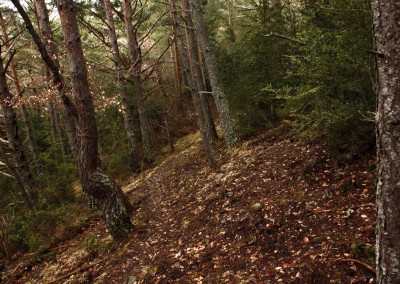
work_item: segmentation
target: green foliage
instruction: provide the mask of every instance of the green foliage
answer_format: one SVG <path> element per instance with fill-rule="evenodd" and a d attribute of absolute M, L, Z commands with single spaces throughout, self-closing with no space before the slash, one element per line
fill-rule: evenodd
<path fill-rule="evenodd" d="M 10 228 L 9 246 L 11 251 L 36 251 L 50 247 L 53 244 L 58 240 L 62 239 L 65 234 L 73 227 L 80 226 L 84 222 L 87 211 L 86 207 L 81 204 L 72 204 L 48 210 L 38 210 L 34 212 L 25 212 L 24 214 L 16 215 L 12 221 Z"/>
<path fill-rule="evenodd" d="M 373 57 L 365 50 L 372 50 L 370 8 L 368 3 L 355 0 L 341 1 L 315 1 L 296 7 L 287 3 L 272 7 L 267 0 L 250 12 L 243 12 L 243 20 L 235 22 L 236 39 L 227 44 L 229 36 L 221 39 L 221 33 L 216 27 L 215 35 L 220 43 L 219 62 L 225 87 L 242 133 L 250 133 L 257 129 L 258 125 L 269 126 L 279 117 L 290 120 L 296 133 L 306 139 L 321 139 L 327 142 L 333 155 L 339 158 L 372 149 L 374 142 L 373 124 L 366 119 L 375 107 Z M 210 16 L 212 24 L 215 17 Z"/>
<path fill-rule="evenodd" d="M 287 54 L 291 53 L 291 46 L 284 41 L 277 39 L 270 34 L 290 32 L 285 24 L 287 20 L 281 11 L 267 7 L 264 9 L 260 9 L 257 13 L 257 17 L 251 17 L 246 21 L 238 29 L 245 29 L 245 32 L 237 35 L 237 39 L 224 49 L 220 49 L 219 56 L 219 63 L 221 70 L 223 83 L 229 96 L 230 102 L 234 112 L 238 119 L 239 129 L 242 134 L 252 133 L 260 125 L 271 125 L 276 119 L 276 107 L 280 104 L 273 96 L 269 96 L 264 90 L 265 85 L 273 84 L 276 89 L 285 85 L 285 75 L 290 62 L 286 56 Z"/>
<path fill-rule="evenodd" d="M 338 156 L 356 153 L 370 148 L 374 141 L 374 125 L 364 119 L 375 108 L 373 86 L 373 58 L 364 51 L 371 48 L 371 30 L 369 5 L 356 1 L 336 1 L 329 3 L 318 1 L 306 7 L 304 16 L 299 24 L 299 31 L 297 38 L 305 44 L 299 44 L 299 54 L 291 58 L 294 68 L 287 74 L 291 84 L 286 88 L 280 90 L 280 98 L 284 98 L 286 102 L 280 113 L 292 118 L 295 130 L 304 137 L 325 140 L 330 147 L 333 154 Z"/>

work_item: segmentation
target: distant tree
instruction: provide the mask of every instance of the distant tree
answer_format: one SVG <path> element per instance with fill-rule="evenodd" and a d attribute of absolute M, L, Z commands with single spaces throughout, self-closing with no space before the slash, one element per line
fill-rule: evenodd
<path fill-rule="evenodd" d="M 134 13 L 131 4 L 131 0 L 124 0 L 124 18 L 128 43 L 130 63 L 130 73 L 133 81 L 137 107 L 139 116 L 140 126 L 142 139 L 145 155 L 145 159 L 147 163 L 154 163 L 154 157 L 153 148 L 151 140 L 149 119 L 147 114 L 146 103 L 146 98 L 144 94 L 142 76 L 142 57 L 141 48 L 138 42 L 138 38 L 137 29 L 132 24 Z"/>
<path fill-rule="evenodd" d="M 170 10 L 172 21 L 174 36 L 174 40 L 177 46 L 177 53 L 181 59 L 182 67 L 181 71 L 188 85 L 195 109 L 197 116 L 197 121 L 202 139 L 203 147 L 206 155 L 207 161 L 210 166 L 214 166 L 215 162 L 212 151 L 209 131 L 209 127 L 207 125 L 204 109 L 200 100 L 199 91 L 202 90 L 202 84 L 199 71 L 195 71 L 194 68 L 200 64 L 195 62 L 195 58 L 189 55 L 188 49 L 192 49 L 188 43 L 189 48 L 186 48 L 185 40 L 178 17 L 177 9 L 175 0 L 169 0 Z M 197 76 L 193 74 L 197 72 Z M 190 20 L 186 18 L 186 21 Z M 186 16 L 185 12 L 183 15 Z M 187 39 L 189 42 L 189 37 Z"/>
<path fill-rule="evenodd" d="M 121 96 L 122 102 L 124 109 L 123 113 L 124 119 L 125 129 L 127 133 L 129 147 L 130 163 L 131 167 L 134 172 L 140 171 L 140 164 L 139 160 L 138 151 L 137 138 L 135 132 L 133 119 L 133 115 L 132 111 L 130 107 L 130 98 L 125 87 L 124 66 L 119 47 L 117 37 L 114 21 L 113 14 L 113 8 L 111 4 L 110 0 L 104 0 L 104 10 L 105 10 L 109 33 L 109 39 L 116 70 L 117 82 L 118 90 Z"/>
<path fill-rule="evenodd" d="M 12 95 L 9 90 L 6 75 L 7 68 L 12 58 L 12 54 L 11 57 L 6 64 L 2 63 L 4 58 L 0 57 L 0 105 L 3 116 L 3 121 L 9 148 L 10 148 L 13 160 L 16 167 L 14 176 L 20 187 L 22 196 L 28 208 L 32 209 L 34 204 L 38 201 L 38 193 L 36 187 L 35 189 L 34 181 L 23 146 L 22 139 L 19 132 L 18 126 L 17 115 L 12 104 Z M 5 163 L 12 167 L 11 163 L 5 160 Z M 6 158 L 5 153 L 2 157 Z M 1 52 L 1 45 L 0 50 Z"/>
<path fill-rule="evenodd" d="M 377 154 L 378 158 L 377 189 L 377 222 L 376 239 L 377 253 L 376 257 L 377 273 L 377 283 L 400 283 L 400 201 L 400 84 L 400 59 L 399 55 L 400 47 L 400 1 L 374 0 L 372 2 L 375 48 L 375 56 L 378 69 L 378 101 L 376 118 L 377 128 Z"/>
<path fill-rule="evenodd" d="M 26 105 L 18 100 L 21 95 L 22 97 L 22 90 L 19 78 L 14 60 L 12 59 L 10 63 L 10 69 L 15 88 L 15 93 L 18 102 L 16 104 L 18 107 L 20 114 L 21 112 L 22 119 L 27 137 L 35 166 L 36 173 L 40 172 L 40 164 L 39 152 L 36 141 L 36 137 L 35 137 L 30 119 Z M 4 20 L 2 12 L 0 10 L 0 23 L 5 44 L 6 48 L 11 48 L 11 43 L 8 36 L 7 27 Z"/>
<path fill-rule="evenodd" d="M 217 64 L 213 46 L 212 46 L 203 13 L 201 9 L 201 1 L 197 0 L 191 0 L 192 13 L 201 48 L 203 52 L 209 79 L 212 87 L 212 92 L 218 111 L 221 122 L 221 126 L 226 144 L 230 147 L 235 146 L 238 141 L 238 136 L 235 127 L 233 118 L 227 98 L 226 94 L 224 93 L 220 75 L 216 64 Z"/>
<path fill-rule="evenodd" d="M 203 79 L 203 72 L 201 62 L 201 57 L 199 51 L 200 49 L 196 35 L 192 18 L 192 14 L 188 0 L 181 0 L 182 8 L 182 16 L 184 23 L 186 34 L 188 54 L 190 59 L 189 62 L 191 78 L 193 82 L 193 88 L 192 92 L 195 92 L 196 96 L 198 96 L 203 113 L 206 132 L 210 142 L 214 142 L 218 140 L 218 136 L 216 130 L 214 121 L 211 110 L 209 104 L 208 98 L 208 94 L 205 82 Z"/>
<path fill-rule="evenodd" d="M 59 68 L 60 64 L 57 55 L 56 45 L 51 28 L 50 23 L 49 16 L 47 12 L 46 4 L 44 0 L 34 0 L 35 10 L 38 22 L 39 29 L 42 40 L 45 44 L 47 52 L 54 62 Z M 50 123 L 51 125 L 53 143 L 56 143 L 57 139 L 58 139 L 61 145 L 61 152 L 63 155 L 64 149 L 62 141 L 63 140 L 62 135 L 59 118 L 58 117 L 58 107 L 53 92 L 50 92 L 51 97 L 50 97 L 48 102 Z M 48 66 L 45 64 L 46 86 L 49 90 L 54 88 L 51 81 L 51 73 Z"/>

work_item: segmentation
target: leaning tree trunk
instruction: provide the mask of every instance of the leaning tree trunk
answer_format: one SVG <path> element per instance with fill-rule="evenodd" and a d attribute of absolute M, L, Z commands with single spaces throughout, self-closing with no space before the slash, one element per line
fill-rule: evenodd
<path fill-rule="evenodd" d="M 218 137 L 215 126 L 208 100 L 207 93 L 206 85 L 204 84 L 200 61 L 198 45 L 193 25 L 192 17 L 190 11 L 190 6 L 188 0 L 183 0 L 181 1 L 183 13 L 182 14 L 185 22 L 188 50 L 189 48 L 190 66 L 191 74 L 195 89 L 199 98 L 203 113 L 204 113 L 205 123 L 208 139 L 210 142 L 214 142 L 218 140 Z"/>
<path fill-rule="evenodd" d="M 201 10 L 201 0 L 191 0 L 193 17 L 200 42 L 201 49 L 204 53 L 204 57 L 208 74 L 213 92 L 213 96 L 215 100 L 221 122 L 221 126 L 227 147 L 234 147 L 238 141 L 238 136 L 235 130 L 234 123 L 231 113 L 227 98 L 223 90 L 218 69 L 216 65 L 216 59 L 210 41 L 204 16 Z"/>
<path fill-rule="evenodd" d="M 78 163 L 79 177 L 84 189 L 91 195 L 103 200 L 103 212 L 106 225 L 112 236 L 116 239 L 120 239 L 126 237 L 132 228 L 126 205 L 126 199 L 120 187 L 113 181 L 109 177 L 102 169 L 98 146 L 98 138 L 96 121 L 94 108 L 87 75 L 87 71 L 75 12 L 73 0 L 58 0 L 57 5 L 64 37 L 64 43 L 70 68 L 72 84 L 72 88 L 75 100 L 78 117 L 79 145 L 79 156 Z"/>
<path fill-rule="evenodd" d="M 372 4 L 376 60 L 378 71 L 378 99 L 376 119 L 377 125 L 377 155 L 378 159 L 377 190 L 376 202 L 377 206 L 376 246 L 377 250 L 376 260 L 377 276 L 377 283 L 400 283 L 400 165 L 400 40 L 400 0 L 391 1 L 387 0 L 373 0 Z"/>
<path fill-rule="evenodd" d="M 117 82 L 117 86 L 122 99 L 122 103 L 124 107 L 124 111 L 123 113 L 125 129 L 127 134 L 129 150 L 130 162 L 131 169 L 135 172 L 140 172 L 140 164 L 138 152 L 137 138 L 135 132 L 133 117 L 133 114 L 130 105 L 130 99 L 128 94 L 125 88 L 125 79 L 123 75 L 123 67 L 122 58 L 121 58 L 116 34 L 112 8 L 110 0 L 104 0 L 104 8 L 106 15 L 109 32 L 109 38 L 116 70 Z"/>
<path fill-rule="evenodd" d="M 22 116 L 22 119 L 27 137 L 35 166 L 36 171 L 39 172 L 41 167 L 40 164 L 39 152 L 36 141 L 36 137 L 35 137 L 27 109 L 24 103 L 19 103 L 19 109 Z M 13 78 L 15 87 L 16 95 L 19 96 L 23 93 L 20 84 L 19 79 L 14 60 L 12 60 L 10 64 L 11 74 Z M 6 27 L 3 16 L 0 10 L 0 23 L 3 35 L 4 40 L 6 43 L 5 45 L 8 49 L 12 45 L 10 44 Z"/>
<path fill-rule="evenodd" d="M 61 99 L 64 108 L 65 116 L 65 122 L 69 144 L 75 160 L 79 157 L 78 153 L 79 147 L 78 143 L 79 138 L 77 135 L 77 111 L 75 106 L 71 100 L 67 95 L 67 87 L 60 69 L 60 66 L 54 42 L 47 10 L 45 0 L 35 0 L 36 15 L 37 13 L 39 27 L 42 35 L 42 41 L 41 39 L 34 29 L 32 24 L 28 16 L 18 0 L 11 0 L 18 11 L 23 18 L 29 32 L 38 48 L 43 60 L 52 74 L 53 85 Z"/>
<path fill-rule="evenodd" d="M 6 78 L 6 71 L 3 66 L 3 60 L 0 56 L 0 103 L 4 118 L 4 123 L 8 141 L 14 161 L 18 175 L 24 187 L 30 204 L 34 204 L 38 199 L 38 194 L 36 189 L 35 189 L 33 176 L 30 170 L 28 161 L 23 148 L 23 144 L 19 135 L 17 117 L 16 113 L 11 104 L 12 98 L 11 94 L 9 91 Z"/>
<path fill-rule="evenodd" d="M 45 43 L 46 49 L 49 55 L 52 59 L 55 65 L 59 68 L 60 65 L 58 59 L 56 46 L 54 41 L 46 6 L 45 1 L 43 0 L 35 0 L 34 2 L 36 11 L 36 15 L 38 20 L 39 26 L 39 30 L 41 34 L 42 39 Z M 52 135 L 53 140 L 57 145 L 57 140 L 59 140 L 61 152 L 62 155 L 64 155 L 64 148 L 62 132 L 59 123 L 57 107 L 56 101 L 53 95 L 51 95 L 48 102 L 49 106 L 49 117 L 51 125 Z M 49 68 L 46 66 L 45 70 L 47 83 L 49 89 L 53 88 L 52 87 L 51 80 L 51 74 Z"/>
<path fill-rule="evenodd" d="M 152 144 L 151 142 L 150 127 L 149 121 L 146 109 L 145 97 L 143 92 L 142 79 L 141 77 L 142 73 L 142 59 L 141 50 L 137 40 L 137 34 L 133 27 L 132 23 L 132 19 L 133 13 L 131 5 L 131 0 L 124 0 L 124 16 L 127 36 L 129 53 L 130 63 L 130 70 L 132 77 L 138 112 L 142 139 L 145 155 L 146 162 L 150 164 L 154 162 L 154 156 Z"/>
<path fill-rule="evenodd" d="M 205 118 L 199 98 L 196 85 L 194 81 L 194 77 L 192 75 L 192 65 L 189 63 L 190 61 L 188 54 L 186 53 L 184 40 L 182 32 L 178 21 L 176 5 L 175 0 L 169 0 L 171 15 L 173 22 L 175 34 L 176 38 L 174 39 L 178 41 L 178 48 L 179 54 L 182 59 L 182 70 L 187 80 L 195 109 L 197 116 L 197 121 L 202 139 L 202 143 L 204 148 L 207 160 L 209 166 L 215 166 L 215 161 L 212 153 L 211 144 L 207 132 Z"/>
<path fill-rule="evenodd" d="M 22 181 L 21 177 L 18 172 L 15 165 L 8 159 L 7 154 L 3 146 L 1 144 L 0 146 L 0 156 L 2 159 L 2 161 L 10 171 L 12 176 L 15 180 L 20 192 L 21 197 L 25 204 L 25 205 L 29 210 L 34 211 L 34 207 L 30 199 L 23 182 Z"/>

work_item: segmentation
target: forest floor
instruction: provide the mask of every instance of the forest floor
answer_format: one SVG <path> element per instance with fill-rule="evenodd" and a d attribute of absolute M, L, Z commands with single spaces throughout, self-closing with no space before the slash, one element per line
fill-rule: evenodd
<path fill-rule="evenodd" d="M 131 217 L 136 228 L 128 240 L 118 244 L 112 242 L 100 217 L 91 216 L 83 229 L 73 237 L 60 243 L 39 260 L 33 261 L 27 256 L 7 267 L 4 279 L 8 279 L 9 283 L 116 283 L 123 284 L 148 283 L 375 283 L 373 270 L 375 213 L 374 198 L 375 161 L 373 156 L 367 156 L 343 163 L 334 168 L 334 161 L 328 157 L 324 146 L 299 142 L 290 135 L 285 127 L 280 127 L 248 139 L 235 149 L 226 151 L 222 144 L 216 146 L 217 167 L 208 168 L 196 133 L 177 141 L 176 152 L 161 159 L 158 165 L 137 176 L 124 188 L 136 209 Z"/>

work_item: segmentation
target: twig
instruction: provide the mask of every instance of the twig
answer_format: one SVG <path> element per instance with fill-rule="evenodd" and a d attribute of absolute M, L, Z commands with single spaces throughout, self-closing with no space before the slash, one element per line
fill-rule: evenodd
<path fill-rule="evenodd" d="M 375 274 L 376 274 L 376 270 L 370 265 L 368 264 L 355 259 L 339 259 L 335 261 L 344 262 L 353 262 L 362 266 L 366 268 Z"/>
<path fill-rule="evenodd" d="M 53 284 L 65 279 L 77 273 L 81 272 L 90 268 L 106 260 L 106 258 L 105 258 L 101 260 L 86 266 L 81 267 L 59 278 L 52 281 L 45 283 L 48 284 Z"/>

